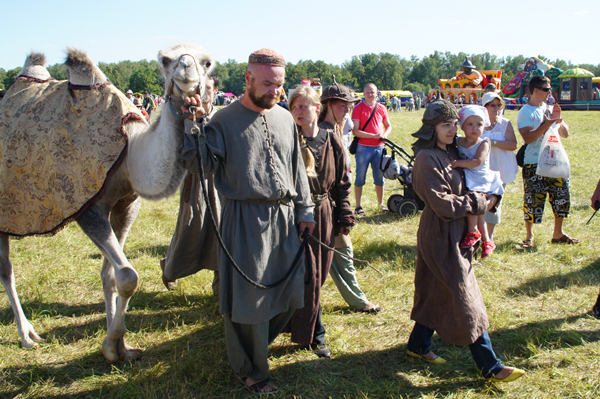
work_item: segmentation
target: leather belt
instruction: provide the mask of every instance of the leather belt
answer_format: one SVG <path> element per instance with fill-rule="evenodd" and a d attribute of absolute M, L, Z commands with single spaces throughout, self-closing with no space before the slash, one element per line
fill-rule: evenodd
<path fill-rule="evenodd" d="M 247 202 L 264 204 L 271 205 L 277 205 L 292 206 L 291 203 L 291 198 L 283 198 L 275 200 L 257 199 L 246 199 L 245 201 Z"/>
<path fill-rule="evenodd" d="M 323 202 L 328 199 L 328 193 L 324 193 L 326 194 L 321 194 L 317 195 L 311 194 L 312 200 L 315 205 L 319 204 L 319 203 Z"/>

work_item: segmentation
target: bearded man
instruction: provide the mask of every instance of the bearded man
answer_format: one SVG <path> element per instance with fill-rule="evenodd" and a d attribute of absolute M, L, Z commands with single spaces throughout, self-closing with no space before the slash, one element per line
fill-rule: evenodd
<path fill-rule="evenodd" d="M 223 198 L 221 226 L 220 230 L 225 246 L 242 272 L 255 282 L 265 285 L 273 284 L 285 277 L 300 247 L 299 231 L 314 230 L 313 205 L 300 150 L 296 125 L 290 113 L 282 107 L 275 106 L 279 100 L 285 77 L 285 59 L 273 50 L 263 49 L 251 54 L 245 75 L 246 87 L 245 96 L 215 114 L 199 139 L 203 165 L 206 172 L 214 175 L 215 186 Z M 244 279 L 221 249 L 219 253 L 220 287 L 220 311 L 224 316 L 226 344 L 230 365 L 235 373 L 249 390 L 258 393 L 275 393 L 278 389 L 268 376 L 268 346 L 283 329 L 296 309 L 304 307 L 304 258 L 300 258 L 290 275 L 278 286 L 262 290 Z M 195 144 L 192 137 L 187 133 L 182 158 L 191 173 L 198 172 Z M 200 106 L 200 95 L 185 100 L 191 105 Z M 186 120 L 186 133 L 191 131 L 191 120 Z"/>

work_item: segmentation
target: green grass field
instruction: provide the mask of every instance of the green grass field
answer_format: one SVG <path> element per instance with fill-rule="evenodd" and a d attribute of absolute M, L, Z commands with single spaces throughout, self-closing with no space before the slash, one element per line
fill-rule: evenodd
<path fill-rule="evenodd" d="M 368 177 L 363 205 L 368 214 L 352 232 L 356 258 L 369 260 L 383 275 L 361 266 L 357 276 L 369 299 L 385 309 L 375 317 L 350 311 L 330 280 L 324 286 L 322 301 L 328 344 L 334 359 L 322 360 L 292 344 L 285 333 L 270 347 L 272 376 L 281 391 L 278 397 L 315 398 L 596 398 L 600 396 L 600 322 L 588 314 L 597 297 L 600 274 L 598 242 L 600 216 L 585 225 L 592 212 L 588 201 L 600 176 L 597 128 L 600 112 L 564 112 L 564 119 L 571 127 L 571 137 L 563 141 L 572 162 L 572 213 L 565 223 L 567 233 L 583 240 L 579 246 L 558 246 L 549 244 L 553 225 L 551 209 L 547 206 L 544 223 L 536 228 L 536 248 L 527 252 L 517 246 L 525 238 L 522 217 L 522 184 L 519 178 L 508 186 L 503 205 L 503 222 L 494 231 L 498 249 L 490 258 L 473 262 L 491 323 L 490 332 L 494 348 L 505 364 L 526 369 L 526 376 L 509 384 L 487 384 L 479 377 L 468 348 L 444 344 L 434 335 L 434 351 L 449 362 L 437 367 L 406 357 L 404 349 L 410 330 L 418 218 L 400 219 L 396 214 L 378 214 L 372 178 Z M 240 386 L 228 365 L 221 317 L 210 287 L 212 273 L 205 271 L 180 281 L 176 292 L 167 292 L 162 285 L 158 260 L 166 255 L 178 212 L 178 195 L 160 203 L 146 201 L 126 243 L 125 253 L 140 275 L 140 288 L 131 301 L 127 319 L 127 342 L 145 350 L 141 360 L 110 365 L 99 351 L 106 329 L 100 273 L 102 255 L 74 223 L 54 237 L 11 240 L 12 261 L 15 266 L 18 289 L 26 315 L 46 342 L 33 350 L 22 350 L 7 295 L 0 293 L 0 398 L 84 397 L 105 398 L 241 398 L 254 396 Z M 422 112 L 391 114 L 393 141 L 410 151 L 411 134 L 419 128 Z M 402 188 L 396 181 L 386 185 L 386 197 Z M 516 122 L 516 111 L 507 111 L 507 117 Z"/>

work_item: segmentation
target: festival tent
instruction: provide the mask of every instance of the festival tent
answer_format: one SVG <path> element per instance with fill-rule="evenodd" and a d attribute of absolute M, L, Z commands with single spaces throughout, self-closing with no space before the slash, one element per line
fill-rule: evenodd
<path fill-rule="evenodd" d="M 559 96 L 560 101 L 564 101 L 568 102 L 573 101 L 588 101 L 592 100 L 592 79 L 595 75 L 593 73 L 583 68 L 576 67 L 562 73 L 558 77 L 560 80 L 560 98 Z"/>
<path fill-rule="evenodd" d="M 402 90 L 389 90 L 380 92 L 386 97 L 395 96 L 402 98 L 407 97 L 412 97 L 412 93 L 410 91 Z"/>
<path fill-rule="evenodd" d="M 564 72 L 560 75 L 558 77 L 562 79 L 563 78 L 582 78 L 589 77 L 593 78 L 594 74 L 591 72 L 585 69 L 577 67 L 573 68 Z"/>
<path fill-rule="evenodd" d="M 410 91 L 402 90 L 384 90 L 379 92 L 386 97 L 396 96 L 401 98 L 405 98 L 412 97 L 412 93 Z M 362 93 L 356 93 L 354 94 L 358 97 L 364 97 Z"/>

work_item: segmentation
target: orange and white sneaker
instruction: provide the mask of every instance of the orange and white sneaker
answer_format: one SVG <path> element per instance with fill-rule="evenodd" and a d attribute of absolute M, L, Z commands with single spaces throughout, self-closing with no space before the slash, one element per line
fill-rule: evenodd
<path fill-rule="evenodd" d="M 469 248 L 476 244 L 480 239 L 481 238 L 481 234 L 478 230 L 477 232 L 467 232 L 465 238 L 461 241 L 460 246 L 462 248 Z"/>
<path fill-rule="evenodd" d="M 492 254 L 496 247 L 495 243 L 492 241 L 484 241 L 482 245 L 482 253 L 481 258 L 484 258 Z"/>

